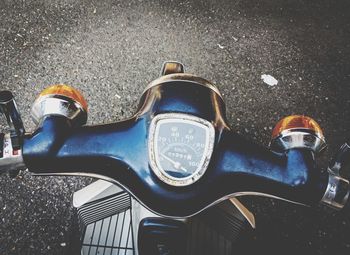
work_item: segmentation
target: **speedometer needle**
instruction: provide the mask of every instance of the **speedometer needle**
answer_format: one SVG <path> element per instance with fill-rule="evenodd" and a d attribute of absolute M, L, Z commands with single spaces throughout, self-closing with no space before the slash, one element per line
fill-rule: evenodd
<path fill-rule="evenodd" d="M 181 166 L 181 163 L 173 160 L 165 155 L 161 153 L 161 156 L 167 160 L 171 163 L 173 164 L 174 168 L 183 170 L 184 172 L 188 172 L 186 168 L 185 170 L 185 168 Z"/>

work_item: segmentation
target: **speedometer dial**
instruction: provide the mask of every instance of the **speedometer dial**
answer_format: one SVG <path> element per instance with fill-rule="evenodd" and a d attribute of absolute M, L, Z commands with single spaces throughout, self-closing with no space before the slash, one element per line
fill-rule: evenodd
<path fill-rule="evenodd" d="M 163 114 L 155 117 L 152 122 L 150 130 L 150 141 L 149 146 L 151 167 L 158 177 L 166 183 L 176 186 L 183 186 L 191 184 L 200 178 L 204 173 L 208 165 L 213 148 L 214 138 L 215 133 L 212 125 L 207 121 L 190 115 L 180 114 Z"/>

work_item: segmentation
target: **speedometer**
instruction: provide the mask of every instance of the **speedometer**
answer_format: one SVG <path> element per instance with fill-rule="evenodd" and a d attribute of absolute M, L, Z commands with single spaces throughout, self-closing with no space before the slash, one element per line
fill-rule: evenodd
<path fill-rule="evenodd" d="M 152 169 L 157 176 L 164 182 L 174 186 L 183 186 L 192 184 L 200 178 L 204 173 L 208 166 L 213 149 L 215 134 L 214 128 L 211 123 L 203 119 L 191 115 L 170 113 L 168 114 L 162 114 L 158 115 L 152 120 L 150 128 L 149 152 L 150 164 Z"/>

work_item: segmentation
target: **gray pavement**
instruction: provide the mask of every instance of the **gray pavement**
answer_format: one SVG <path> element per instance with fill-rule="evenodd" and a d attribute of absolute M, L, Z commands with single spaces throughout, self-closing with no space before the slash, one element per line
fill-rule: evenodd
<path fill-rule="evenodd" d="M 20 1 L 0 0 L 0 89 L 9 89 L 14 92 L 27 129 L 32 130 L 34 126 L 30 118 L 30 107 L 38 93 L 47 86 L 54 83 L 68 83 L 81 90 L 89 103 L 89 124 L 104 123 L 123 119 L 133 114 L 143 88 L 159 75 L 160 66 L 164 60 L 178 60 L 185 64 L 189 72 L 199 75 L 217 84 L 227 102 L 227 116 L 233 129 L 259 143 L 268 144 L 272 127 L 283 116 L 297 113 L 314 117 L 323 127 L 329 145 L 328 149 L 319 159 L 323 165 L 350 132 L 350 1 L 259 0 L 243 1 L 222 0 L 218 1 L 198 0 L 180 1 L 142 0 L 120 1 L 24 0 Z M 71 196 L 73 192 L 91 181 L 87 178 L 49 177 L 34 177 L 23 173 L 19 178 L 11 179 L 5 176 L 0 176 L 0 254 L 62 254 L 68 241 L 69 224 L 72 214 Z M 257 239 L 269 245 L 284 245 L 287 251 L 312 254 L 350 254 L 350 215 L 340 215 L 322 207 L 313 210 L 269 199 L 244 199 L 257 215 L 258 223 Z M 261 74 L 270 74 L 278 80 L 277 86 L 269 86 L 261 80 Z"/>

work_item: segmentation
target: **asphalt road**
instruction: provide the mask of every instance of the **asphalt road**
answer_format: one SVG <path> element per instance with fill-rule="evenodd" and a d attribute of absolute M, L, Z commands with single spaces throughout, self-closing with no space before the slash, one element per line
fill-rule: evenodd
<path fill-rule="evenodd" d="M 281 117 L 291 114 L 304 114 L 314 117 L 323 127 L 329 146 L 327 150 L 318 160 L 325 167 L 328 159 L 350 133 L 350 1 L 302 1 L 290 0 L 212 1 L 204 0 L 174 1 L 146 0 L 114 1 L 32 0 L 24 1 L 0 0 L 0 89 L 11 89 L 15 95 L 27 129 L 32 131 L 34 127 L 30 115 L 30 107 L 39 92 L 50 84 L 67 83 L 81 90 L 89 103 L 89 124 L 105 123 L 120 120 L 132 115 L 136 108 L 139 96 L 146 85 L 158 76 L 162 62 L 166 60 L 178 60 L 185 64 L 187 71 L 201 76 L 217 84 L 227 103 L 227 116 L 233 129 L 259 143 L 268 144 L 272 127 Z M 69 237 L 69 223 L 72 216 L 71 196 L 73 192 L 88 183 L 90 179 L 61 177 L 33 177 L 26 173 L 15 179 L 0 176 L 0 254 L 61 254 Z M 246 203 L 257 215 L 257 239 L 271 247 L 277 245 L 300 254 L 350 254 L 350 215 L 342 215 L 322 207 L 310 209 L 273 200 L 259 198 L 253 200 L 245 199 Z M 269 86 L 260 79 L 263 74 L 273 75 L 278 81 L 277 86 Z"/>

